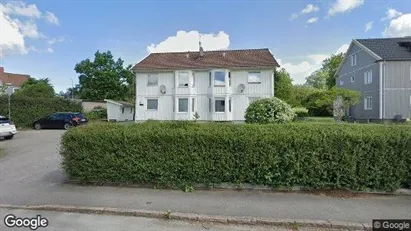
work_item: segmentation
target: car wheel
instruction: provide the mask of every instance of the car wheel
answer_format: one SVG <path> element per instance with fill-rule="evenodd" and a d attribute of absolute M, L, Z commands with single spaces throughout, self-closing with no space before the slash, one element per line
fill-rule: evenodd
<path fill-rule="evenodd" d="M 40 130 L 41 128 L 41 124 L 37 123 L 34 125 L 34 127 L 36 130 Z"/>
<path fill-rule="evenodd" d="M 64 125 L 64 129 L 67 130 L 71 128 L 73 126 L 71 124 L 67 123 L 65 124 Z"/>
<path fill-rule="evenodd" d="M 14 136 L 15 135 L 11 135 L 9 136 L 5 136 L 4 138 L 5 140 L 9 140 L 13 138 Z"/>

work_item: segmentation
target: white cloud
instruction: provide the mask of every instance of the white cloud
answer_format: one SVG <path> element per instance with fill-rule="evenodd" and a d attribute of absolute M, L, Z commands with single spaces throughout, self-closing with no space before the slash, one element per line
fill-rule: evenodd
<path fill-rule="evenodd" d="M 315 17 L 311 18 L 307 20 L 307 24 L 312 24 L 318 22 L 319 18 L 318 17 Z"/>
<path fill-rule="evenodd" d="M 387 12 L 386 13 L 386 17 L 382 18 L 381 21 L 390 20 L 398 17 L 402 15 L 404 13 L 397 11 L 398 10 L 392 8 L 388 8 Z"/>
<path fill-rule="evenodd" d="M 182 31 L 178 31 L 175 36 L 171 36 L 166 39 L 158 44 L 152 44 L 146 47 L 149 53 L 162 52 L 167 52 L 190 51 L 199 51 L 199 43 L 200 33 L 197 31 L 188 31 L 190 32 Z M 201 34 L 201 38 L 202 46 L 205 51 L 210 50 L 223 50 L 228 48 L 230 44 L 229 35 L 224 32 L 225 31 L 221 31 L 217 34 Z"/>
<path fill-rule="evenodd" d="M 65 38 L 61 36 L 57 38 L 52 38 L 47 41 L 48 44 L 52 45 L 58 43 L 64 42 L 65 40 Z"/>
<path fill-rule="evenodd" d="M 345 53 L 348 49 L 349 48 L 349 44 L 344 44 L 338 49 L 337 50 L 335 54 Z"/>
<path fill-rule="evenodd" d="M 21 1 L 9 1 L 4 3 L 0 2 L 0 57 L 12 54 L 26 54 L 29 52 L 41 52 L 37 48 L 27 43 L 32 39 L 48 39 L 41 31 L 39 31 L 36 23 L 40 18 L 44 18 L 42 12 L 38 9 L 36 5 L 32 4 L 29 5 Z M 45 15 L 45 19 L 56 24 L 57 17 L 50 12 L 46 11 Z"/>
<path fill-rule="evenodd" d="M 331 16 L 341 13 L 349 12 L 353 9 L 359 7 L 364 4 L 364 0 L 337 0 L 328 11 L 328 15 Z"/>
<path fill-rule="evenodd" d="M 365 32 L 366 32 L 372 29 L 373 23 L 373 21 L 369 21 L 371 22 L 367 22 L 365 25 Z"/>
<path fill-rule="evenodd" d="M 396 37 L 411 36 L 411 13 L 407 14 L 404 14 L 397 18 L 391 20 L 389 25 L 385 30 L 383 34 L 388 37 Z"/>
<path fill-rule="evenodd" d="M 300 16 L 296 13 L 293 13 L 289 18 L 290 21 L 292 21 L 298 18 Z"/>
<path fill-rule="evenodd" d="M 26 3 L 21 1 L 10 1 L 4 4 L 0 4 L 0 11 L 8 15 L 21 16 L 23 16 L 31 18 L 39 18 L 41 17 L 41 13 L 34 4 L 26 5 Z"/>
<path fill-rule="evenodd" d="M 55 15 L 54 13 L 47 11 L 45 13 L 45 17 L 46 21 L 52 24 L 58 25 L 59 24 L 59 20 Z"/>
<path fill-rule="evenodd" d="M 285 68 L 290 74 L 295 84 L 301 84 L 305 83 L 307 77 L 311 74 L 317 70 L 321 68 L 323 60 L 324 60 L 331 56 L 331 54 L 338 54 L 342 52 L 346 52 L 349 46 L 347 43 L 338 48 L 336 52 L 330 52 L 330 54 L 313 54 L 302 57 L 302 61 L 298 63 L 293 63 L 289 62 L 283 63 L 281 59 L 277 59 L 281 67 Z"/>
<path fill-rule="evenodd" d="M 48 54 L 49 53 L 53 53 L 55 51 L 50 47 L 48 48 L 47 49 Z"/>
<path fill-rule="evenodd" d="M 317 12 L 319 11 L 319 7 L 316 6 L 312 4 L 308 4 L 301 12 L 303 14 L 308 14 L 312 12 Z"/>
<path fill-rule="evenodd" d="M 19 26 L 14 22 L 0 9 L 0 26 L 1 30 L 0 37 L 0 57 L 3 57 L 9 54 L 15 54 L 13 53 L 22 54 L 26 54 L 28 51 L 25 42 L 24 37 L 22 33 L 20 33 Z"/>

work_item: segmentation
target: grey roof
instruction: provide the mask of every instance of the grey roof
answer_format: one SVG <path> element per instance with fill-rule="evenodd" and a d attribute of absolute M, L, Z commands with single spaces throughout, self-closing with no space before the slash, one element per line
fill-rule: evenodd
<path fill-rule="evenodd" d="M 366 47 L 374 53 L 379 56 L 384 60 L 400 61 L 403 60 L 411 60 L 411 51 L 405 47 L 399 45 L 399 42 L 411 42 L 411 37 L 402 37 L 398 38 L 388 38 L 366 39 L 355 39 L 360 43 Z"/>

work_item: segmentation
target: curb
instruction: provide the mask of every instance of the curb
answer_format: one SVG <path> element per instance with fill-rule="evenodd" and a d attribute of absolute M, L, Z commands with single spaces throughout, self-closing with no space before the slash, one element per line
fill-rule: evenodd
<path fill-rule="evenodd" d="M 116 208 L 94 207 L 71 206 L 63 205 L 16 205 L 0 204 L 0 208 L 7 209 L 39 210 L 48 211 L 94 214 L 111 215 L 128 216 L 152 218 L 169 219 L 188 221 L 211 222 L 236 225 L 262 225 L 269 226 L 292 227 L 320 228 L 333 229 L 356 230 L 370 230 L 370 224 L 364 224 L 353 222 L 332 221 L 320 220 L 309 220 L 287 219 L 278 219 L 262 217 L 248 217 L 230 216 L 202 215 L 191 213 L 185 213 L 166 211 L 154 211 L 146 210 L 124 209 Z"/>

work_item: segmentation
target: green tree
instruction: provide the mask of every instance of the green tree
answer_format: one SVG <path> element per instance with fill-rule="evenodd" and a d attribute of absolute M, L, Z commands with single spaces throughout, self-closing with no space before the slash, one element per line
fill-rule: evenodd
<path fill-rule="evenodd" d="M 50 84 L 50 79 L 48 78 L 36 79 L 32 77 L 29 77 L 28 81 L 25 82 L 22 86 L 22 88 L 39 83 L 43 83 L 48 85 L 52 87 L 51 82 Z"/>
<path fill-rule="evenodd" d="M 335 75 L 338 68 L 343 59 L 345 54 L 343 53 L 339 53 L 341 54 L 333 55 L 329 58 L 323 61 L 323 65 L 322 69 L 327 75 L 327 83 L 326 81 L 327 86 L 329 89 L 335 86 L 336 85 L 335 80 Z"/>
<path fill-rule="evenodd" d="M 327 73 L 321 69 L 314 72 L 309 76 L 306 78 L 306 82 L 305 85 L 319 89 L 326 89 L 327 87 Z"/>
<path fill-rule="evenodd" d="M 104 52 L 97 51 L 94 56 L 94 60 L 87 59 L 76 64 L 74 69 L 79 75 L 79 89 L 80 97 L 84 99 L 98 100 L 105 99 L 118 99 L 123 100 L 130 97 L 131 92 L 130 88 L 132 88 L 134 75 L 131 70 L 131 64 L 125 68 L 123 67 L 124 61 L 120 58 L 115 61 L 111 52 L 110 51 Z"/>
<path fill-rule="evenodd" d="M 274 87 L 275 97 L 276 97 L 288 103 L 291 103 L 293 97 L 292 96 L 292 90 L 293 86 L 292 84 L 292 80 L 288 72 L 283 68 L 279 69 L 281 70 L 275 70 L 274 75 Z"/>
<path fill-rule="evenodd" d="M 294 85 L 292 88 L 292 93 L 293 91 L 292 98 L 290 104 L 293 107 L 307 107 L 308 97 L 314 93 L 320 91 L 319 89 L 310 86 L 302 85 Z"/>
<path fill-rule="evenodd" d="M 41 81 L 34 84 L 25 85 L 21 86 L 23 87 L 14 94 L 17 96 L 25 96 L 33 98 L 52 98 L 56 95 L 55 94 L 53 87 L 49 84 L 45 82 Z"/>

